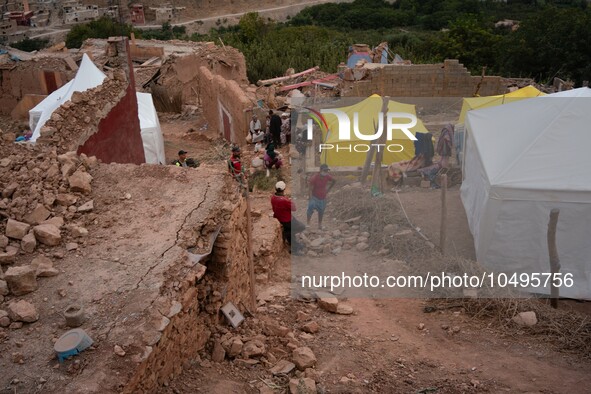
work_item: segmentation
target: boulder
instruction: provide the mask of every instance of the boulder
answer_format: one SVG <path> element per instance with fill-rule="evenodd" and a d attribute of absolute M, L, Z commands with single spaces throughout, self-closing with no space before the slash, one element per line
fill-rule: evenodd
<path fill-rule="evenodd" d="M 9 294 L 9 291 L 8 286 L 6 281 L 2 280 L 0 280 L 0 296 L 5 296 Z"/>
<path fill-rule="evenodd" d="M 15 262 L 16 261 L 16 257 L 18 254 L 18 250 L 19 249 L 8 246 L 6 252 L 0 253 L 0 265 L 5 264 L 11 264 Z"/>
<path fill-rule="evenodd" d="M 59 228 L 51 224 L 41 224 L 34 227 L 34 232 L 35 236 L 39 242 L 45 245 L 52 246 L 56 246 L 60 244 L 61 240 L 61 234 Z"/>
<path fill-rule="evenodd" d="M 84 237 L 88 235 L 88 231 L 86 228 L 73 225 L 75 226 L 71 226 L 70 231 L 72 236 L 75 237 Z"/>
<path fill-rule="evenodd" d="M 83 213 L 92 211 L 94 208 L 94 204 L 93 200 L 90 200 L 79 207 L 78 206 L 77 211 Z"/>
<path fill-rule="evenodd" d="M 533 311 L 528 311 L 526 312 L 522 312 L 516 315 L 512 320 L 519 325 L 524 326 L 531 327 L 537 324 L 537 317 L 535 312 Z"/>
<path fill-rule="evenodd" d="M 225 342 L 225 348 L 227 356 L 232 358 L 238 356 L 242 351 L 244 344 L 240 338 L 238 337 L 234 337 L 229 339 L 229 340 Z"/>
<path fill-rule="evenodd" d="M 308 368 L 314 367 L 317 361 L 315 355 L 309 347 L 300 347 L 293 350 L 292 357 L 293 362 L 300 371 L 304 371 L 307 367 Z"/>
<path fill-rule="evenodd" d="M 3 235 L 0 235 L 0 249 L 4 249 L 9 244 L 9 240 L 7 236 Z"/>
<path fill-rule="evenodd" d="M 53 267 L 53 262 L 47 257 L 41 255 L 33 259 L 30 266 L 34 269 L 37 277 L 50 277 L 58 275 L 59 271 Z"/>
<path fill-rule="evenodd" d="M 212 361 L 215 362 L 219 363 L 223 361 L 224 361 L 226 352 L 225 351 L 222 345 L 219 341 L 216 341 L 214 345 L 214 346 L 211 357 Z"/>
<path fill-rule="evenodd" d="M 332 313 L 336 313 L 338 306 L 338 299 L 332 295 L 327 293 L 320 293 L 316 296 L 318 296 L 318 306 L 323 309 L 327 311 Z"/>
<path fill-rule="evenodd" d="M 265 354 L 266 350 L 265 344 L 259 340 L 255 339 L 245 343 L 242 349 L 242 356 L 247 359 L 249 358 L 261 356 Z"/>
<path fill-rule="evenodd" d="M 72 194 L 66 193 L 61 193 L 56 196 L 56 201 L 58 205 L 65 206 L 67 207 L 76 203 L 78 199 L 78 197 Z"/>
<path fill-rule="evenodd" d="M 20 240 L 26 236 L 30 228 L 29 224 L 17 221 L 9 218 L 6 225 L 6 229 L 5 233 L 7 237 Z"/>
<path fill-rule="evenodd" d="M 85 171 L 77 170 L 75 173 L 69 176 L 68 180 L 70 187 L 71 191 L 76 192 L 80 192 L 85 194 L 89 194 L 92 191 L 91 184 L 93 177 Z"/>
<path fill-rule="evenodd" d="M 7 312 L 3 310 L 0 310 L 0 327 L 4 328 L 8 327 L 11 323 L 10 319 Z"/>
<path fill-rule="evenodd" d="M 19 322 L 31 323 L 36 321 L 39 319 L 39 315 L 35 307 L 30 303 L 24 300 L 21 300 L 17 302 L 13 302 L 8 305 L 8 315 L 12 321 Z"/>
<path fill-rule="evenodd" d="M 59 229 L 64 225 L 64 219 L 61 217 L 53 217 L 53 218 L 46 220 L 40 224 L 49 224 L 53 225 Z"/>
<path fill-rule="evenodd" d="M 33 253 L 37 245 L 37 242 L 35 236 L 33 232 L 29 232 L 26 236 L 22 238 L 21 242 L 21 246 L 22 250 L 28 253 Z"/>
<path fill-rule="evenodd" d="M 270 372 L 274 375 L 278 375 L 283 374 L 287 375 L 295 369 L 295 364 L 287 360 L 280 360 L 277 364 L 270 369 Z"/>
<path fill-rule="evenodd" d="M 302 331 L 306 332 L 307 333 L 313 334 L 319 331 L 320 326 L 319 325 L 316 321 L 311 321 L 305 324 L 301 327 Z"/>
<path fill-rule="evenodd" d="M 46 220 L 51 214 L 51 212 L 45 208 L 45 206 L 39 203 L 34 210 L 24 217 L 24 221 L 32 225 L 36 225 Z"/>
<path fill-rule="evenodd" d="M 29 266 L 20 266 L 16 267 L 10 267 L 5 274 L 5 279 L 12 294 L 19 296 L 35 291 L 37 288 L 36 271 Z"/>
<path fill-rule="evenodd" d="M 19 186 L 19 184 L 15 182 L 14 182 L 5 187 L 4 190 L 2 192 L 2 198 L 10 198 L 18 188 Z"/>
<path fill-rule="evenodd" d="M 354 311 L 352 307 L 351 306 L 339 303 L 337 307 L 336 313 L 338 314 L 345 315 L 349 315 L 353 314 Z"/>

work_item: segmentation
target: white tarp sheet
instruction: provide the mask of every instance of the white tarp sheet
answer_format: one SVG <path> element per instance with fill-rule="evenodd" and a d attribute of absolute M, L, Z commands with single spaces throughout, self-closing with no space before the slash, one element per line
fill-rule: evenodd
<path fill-rule="evenodd" d="M 138 110 L 142 138 L 146 162 L 152 164 L 166 164 L 163 138 L 157 113 L 152 100 L 152 94 L 137 92 Z"/>
<path fill-rule="evenodd" d="M 574 283 L 573 287 L 561 286 L 560 296 L 587 299 L 591 299 L 591 172 L 591 99 L 587 95 L 591 90 L 572 91 L 469 112 L 467 116 L 464 179 L 461 189 L 461 196 L 475 244 L 477 260 L 492 271 L 511 273 L 550 273 L 547 240 L 547 227 L 550 211 L 554 208 L 560 209 L 556 238 L 562 274 L 571 273 Z M 549 294 L 549 287 L 527 290 L 534 293 Z"/>

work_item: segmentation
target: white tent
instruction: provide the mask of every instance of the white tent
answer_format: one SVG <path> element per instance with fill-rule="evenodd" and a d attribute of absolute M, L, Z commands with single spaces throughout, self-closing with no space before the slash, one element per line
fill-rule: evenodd
<path fill-rule="evenodd" d="M 82 92 L 102 84 L 106 75 L 96 67 L 92 61 L 84 54 L 78 71 L 74 79 L 53 92 L 40 103 L 29 111 L 29 124 L 33 134 L 30 142 L 36 141 L 40 135 L 40 130 L 56 109 L 69 100 L 76 91 Z M 150 94 L 137 92 L 138 112 L 146 162 L 152 164 L 165 164 L 164 145 L 159 120 Z"/>
<path fill-rule="evenodd" d="M 545 97 L 579 97 L 591 97 L 591 88 L 585 87 L 580 87 L 582 88 L 573 89 L 555 93 L 544 96 Z"/>
<path fill-rule="evenodd" d="M 547 240 L 547 227 L 550 211 L 554 208 L 560 209 L 556 238 L 562 274 L 572 274 L 574 287 L 561 286 L 560 296 L 591 300 L 591 158 L 589 151 L 591 144 L 591 98 L 560 96 L 531 99 L 496 107 L 470 111 L 467 116 L 464 179 L 461 189 L 461 196 L 473 237 L 478 261 L 490 270 L 509 273 L 550 273 Z M 549 294 L 549 287 L 526 290 L 534 293 Z"/>
<path fill-rule="evenodd" d="M 35 123 L 35 129 L 32 128 L 33 134 L 30 142 L 34 142 L 40 137 L 40 130 L 51 116 L 52 113 L 64 103 L 70 100 L 74 92 L 82 92 L 100 85 L 107 76 L 100 71 L 88 57 L 86 54 L 84 54 L 78 71 L 74 79 L 64 86 L 51 94 L 44 100 L 29 112 L 30 124 Z M 33 119 L 38 116 L 38 121 Z M 55 92 L 59 93 L 52 97 Z M 68 88 L 64 89 L 66 85 Z"/>
<path fill-rule="evenodd" d="M 137 92 L 138 110 L 142 138 L 144 149 L 146 163 L 157 164 L 166 164 L 163 138 L 157 113 L 152 100 L 152 94 Z"/>

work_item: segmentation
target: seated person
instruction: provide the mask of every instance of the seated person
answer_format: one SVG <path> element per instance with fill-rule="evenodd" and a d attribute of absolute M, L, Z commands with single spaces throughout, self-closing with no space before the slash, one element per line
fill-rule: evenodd
<path fill-rule="evenodd" d="M 265 167 L 268 169 L 272 169 L 274 166 L 276 169 L 280 169 L 282 165 L 282 161 L 280 155 L 276 152 L 275 151 L 274 145 L 273 143 L 269 143 L 266 150 L 263 161 L 264 161 Z"/>

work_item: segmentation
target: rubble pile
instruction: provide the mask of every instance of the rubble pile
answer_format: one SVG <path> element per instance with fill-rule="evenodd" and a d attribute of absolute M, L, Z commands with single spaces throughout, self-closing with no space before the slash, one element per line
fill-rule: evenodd
<path fill-rule="evenodd" d="M 37 141 L 41 144 L 51 144 L 57 147 L 60 154 L 80 147 L 96 129 L 96 125 L 107 115 L 126 93 L 127 83 L 126 77 L 123 71 L 119 70 L 113 77 L 105 80 L 101 86 L 81 92 L 74 92 L 70 100 L 65 103 L 53 112 L 50 118 L 41 129 L 41 135 Z"/>
<path fill-rule="evenodd" d="M 15 145 L 0 140 L 0 215 L 7 220 L 0 223 L 0 327 L 21 328 L 22 324 L 37 321 L 38 315 L 33 304 L 13 298 L 34 292 L 39 286 L 37 278 L 57 276 L 59 272 L 53 265 L 53 260 L 65 257 L 64 249 L 58 248 L 64 244 L 66 251 L 76 250 L 88 234 L 86 226 L 94 220 L 92 212 L 93 202 L 90 196 L 92 177 L 89 173 L 97 164 L 97 159 L 83 155 L 79 157 L 73 151 L 58 156 L 56 148 L 25 145 Z"/>

